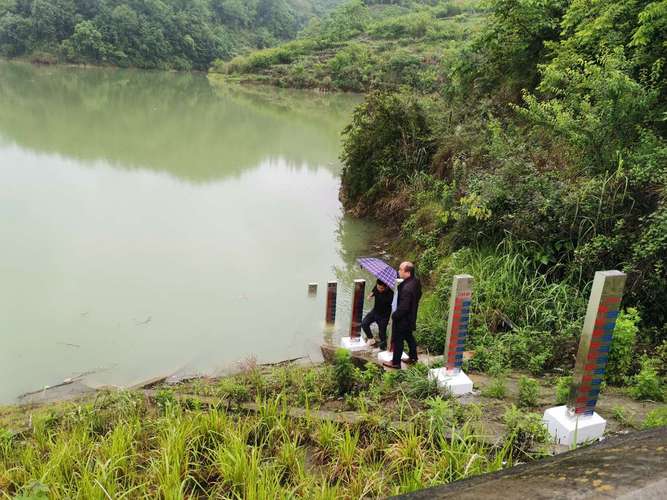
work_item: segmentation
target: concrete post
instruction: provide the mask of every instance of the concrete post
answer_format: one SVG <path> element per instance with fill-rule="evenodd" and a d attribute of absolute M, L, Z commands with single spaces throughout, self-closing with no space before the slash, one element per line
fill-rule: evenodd
<path fill-rule="evenodd" d="M 354 285 L 352 307 L 351 325 L 350 330 L 350 338 L 357 338 L 361 336 L 361 324 L 363 317 L 363 312 L 365 289 L 365 280 L 361 279 L 354 280 Z"/>
<path fill-rule="evenodd" d="M 326 309 L 325 318 L 326 324 L 331 325 L 335 324 L 336 314 L 337 288 L 337 281 L 329 281 L 327 284 L 327 292 Z"/>
<path fill-rule="evenodd" d="M 365 280 L 359 279 L 354 281 L 354 286 L 352 304 L 352 313 L 350 329 L 350 336 L 341 338 L 341 347 L 353 351 L 365 350 L 369 347 L 366 341 L 361 336 L 361 325 L 363 312 L 365 289 Z"/>

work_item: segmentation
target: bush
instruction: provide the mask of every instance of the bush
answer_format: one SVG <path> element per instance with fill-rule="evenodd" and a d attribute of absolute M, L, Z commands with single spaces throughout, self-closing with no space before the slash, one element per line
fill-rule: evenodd
<path fill-rule="evenodd" d="M 633 398 L 640 400 L 664 401 L 665 393 L 662 380 L 658 374 L 655 360 L 649 358 L 645 356 L 641 362 L 641 371 L 633 378 L 633 385 L 630 389 L 630 393 Z"/>
<path fill-rule="evenodd" d="M 350 352 L 345 349 L 339 349 L 335 352 L 334 361 L 334 375 L 337 385 L 339 394 L 342 395 L 352 392 L 355 386 L 356 376 L 356 369 L 353 364 Z"/>
<path fill-rule="evenodd" d="M 424 399 L 430 397 L 434 397 L 440 394 L 440 390 L 435 379 L 429 379 L 428 374 L 428 366 L 419 363 L 405 370 L 405 378 L 403 384 L 405 394 L 411 398 L 420 399 Z"/>
<path fill-rule="evenodd" d="M 558 405 L 562 405 L 566 404 L 569 398 L 570 394 L 572 380 L 572 376 L 565 376 L 563 377 L 559 377 L 556 384 L 556 401 Z"/>
<path fill-rule="evenodd" d="M 619 315 L 613 335 L 606 375 L 607 381 L 612 385 L 620 385 L 626 383 L 632 367 L 634 354 L 634 348 L 638 329 L 637 324 L 641 321 L 637 309 L 629 308 Z"/>
<path fill-rule="evenodd" d="M 482 391 L 482 395 L 488 397 L 499 399 L 505 399 L 507 392 L 506 379 L 503 377 L 495 377 L 490 385 Z"/>
<path fill-rule="evenodd" d="M 250 393 L 247 387 L 231 378 L 224 378 L 219 382 L 218 389 L 219 393 L 223 396 L 227 396 L 232 400 L 236 402 L 244 402 L 250 400 Z"/>
<path fill-rule="evenodd" d="M 643 423 L 643 427 L 646 429 L 656 427 L 667 426 L 667 406 L 663 406 L 653 410 L 647 414 L 646 418 Z"/>
<path fill-rule="evenodd" d="M 544 453 L 543 445 L 549 442 L 550 438 L 549 434 L 542 421 L 542 416 L 535 413 L 524 413 L 513 404 L 503 416 L 503 420 L 507 428 L 505 439 L 505 446 L 509 447 L 513 456 L 526 457 L 531 457 L 535 454 L 540 455 Z"/>
<path fill-rule="evenodd" d="M 342 175 L 343 191 L 343 200 L 348 208 L 355 205 L 364 197 L 366 202 L 371 202 L 390 184 L 395 184 L 415 173 L 426 169 L 433 153 L 432 137 L 425 110 L 416 98 L 409 94 L 374 92 L 367 95 L 364 103 L 355 110 L 352 122 L 344 131 L 343 153 L 341 157 L 345 164 Z"/>
<path fill-rule="evenodd" d="M 539 389 L 539 385 L 537 380 L 522 376 L 519 382 L 519 391 L 518 402 L 520 407 L 534 407 L 538 405 Z"/>

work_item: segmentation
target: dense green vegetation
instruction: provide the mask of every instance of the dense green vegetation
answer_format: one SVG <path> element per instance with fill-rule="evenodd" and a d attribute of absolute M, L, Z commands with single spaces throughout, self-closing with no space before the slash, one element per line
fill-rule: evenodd
<path fill-rule="evenodd" d="M 295 87 L 363 91 L 372 88 L 394 88 L 403 84 L 425 92 L 440 89 L 456 46 L 478 28 L 481 19 L 477 2 L 464 0 L 451 2 L 425 1 L 368 1 L 355 0 L 346 2 L 323 19 L 312 23 L 296 40 L 283 45 L 239 56 L 228 62 L 218 61 L 212 70 L 243 81 L 267 82 L 275 85 Z"/>
<path fill-rule="evenodd" d="M 435 353 L 442 350 L 452 274 L 467 272 L 476 277 L 473 321 L 469 348 L 476 352 L 470 367 L 497 373 L 500 367 L 526 369 L 537 374 L 556 368 L 571 369 L 594 271 L 617 268 L 629 273 L 624 305 L 629 308 L 620 318 L 608 368 L 610 384 L 638 384 L 642 353 L 658 357 L 654 371 L 646 367 L 641 372 L 656 377 L 661 391 L 667 340 L 667 173 L 665 75 L 667 24 L 667 2 L 555 0 L 540 2 L 521 0 L 400 2 L 396 4 L 351 0 L 308 29 L 296 41 L 216 64 L 214 70 L 243 81 L 267 81 L 278 85 L 368 91 L 344 134 L 342 199 L 349 212 L 382 220 L 400 234 L 394 244 L 395 253 L 413 257 L 430 291 L 423 302 L 418 330 L 420 344 Z M 503 393 L 500 379 L 495 392 Z"/>
<path fill-rule="evenodd" d="M 332 0 L 0 0 L 0 55 L 8 57 L 27 57 L 36 62 L 67 62 L 184 70 L 193 69 L 206 70 L 216 58 L 229 58 L 243 50 L 266 47 L 294 37 L 312 18 L 323 14 L 338 2 Z"/>
<path fill-rule="evenodd" d="M 667 149 L 664 137 L 667 112 L 665 66 L 667 54 L 667 2 L 496 0 L 489 2 L 486 20 L 477 34 L 457 44 L 447 63 L 438 67 L 439 87 L 429 89 L 409 84 L 393 91 L 373 88 L 345 132 L 343 198 L 348 210 L 392 222 L 400 228 L 399 251 L 413 255 L 432 291 L 425 299 L 419 328 L 421 344 L 439 352 L 452 274 L 467 271 L 477 279 L 470 347 L 476 351 L 473 366 L 490 370 L 497 364 L 528 369 L 536 373 L 556 367 L 570 369 L 594 271 L 617 268 L 629 273 L 624 305 L 631 308 L 621 321 L 612 356 L 610 383 L 636 382 L 642 353 L 664 352 L 667 337 Z M 641 371 L 649 378 L 661 374 L 646 367 Z"/>

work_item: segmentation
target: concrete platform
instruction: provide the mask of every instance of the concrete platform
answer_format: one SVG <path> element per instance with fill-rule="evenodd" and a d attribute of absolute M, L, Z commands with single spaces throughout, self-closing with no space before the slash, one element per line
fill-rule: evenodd
<path fill-rule="evenodd" d="M 473 389 L 473 381 L 462 371 L 455 375 L 448 372 L 445 367 L 429 370 L 428 378 L 432 380 L 436 380 L 438 387 L 447 389 L 453 396 L 459 396 L 472 393 Z"/>
<path fill-rule="evenodd" d="M 573 446 L 592 441 L 596 441 L 603 436 L 606 425 L 606 420 L 596 413 L 589 416 L 569 416 L 566 406 L 559 406 L 547 409 L 544 414 L 543 420 L 555 442 L 562 445 Z"/>
<path fill-rule="evenodd" d="M 366 341 L 361 337 L 351 338 L 353 337 L 343 337 L 341 340 L 341 347 L 348 350 L 353 352 L 367 350 L 371 348 Z"/>

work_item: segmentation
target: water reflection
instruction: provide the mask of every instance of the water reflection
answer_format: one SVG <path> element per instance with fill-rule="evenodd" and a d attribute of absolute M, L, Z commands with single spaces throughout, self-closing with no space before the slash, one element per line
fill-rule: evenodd
<path fill-rule="evenodd" d="M 337 276 L 341 282 L 338 325 L 343 332 L 349 320 L 347 289 L 354 275 L 354 259 L 362 252 L 372 227 L 344 217 L 338 200 L 340 131 L 349 118 L 356 99 L 349 96 L 324 96 L 212 85 L 205 76 L 122 70 L 42 68 L 0 62 L 0 312 L 3 346 L 0 352 L 0 402 L 85 372 L 96 372 L 86 379 L 97 384 L 125 384 L 174 371 L 216 373 L 251 355 L 266 363 L 306 355 L 317 357 L 322 339 L 324 312 L 324 282 Z M 320 293 L 315 300 L 307 298 L 306 283 L 320 282 Z"/>
<path fill-rule="evenodd" d="M 142 168 L 162 171 L 193 182 L 203 182 L 238 174 L 245 169 L 274 158 L 282 158 L 288 165 L 310 168 L 316 165 L 338 170 L 339 134 L 349 117 L 351 108 L 360 98 L 347 95 L 317 95 L 277 89 L 247 89 L 211 83 L 205 75 L 139 71 L 124 69 L 81 69 L 32 66 L 14 63 L 0 63 L 0 139 L 37 152 L 55 154 L 90 162 L 105 160 L 121 168 Z"/>

